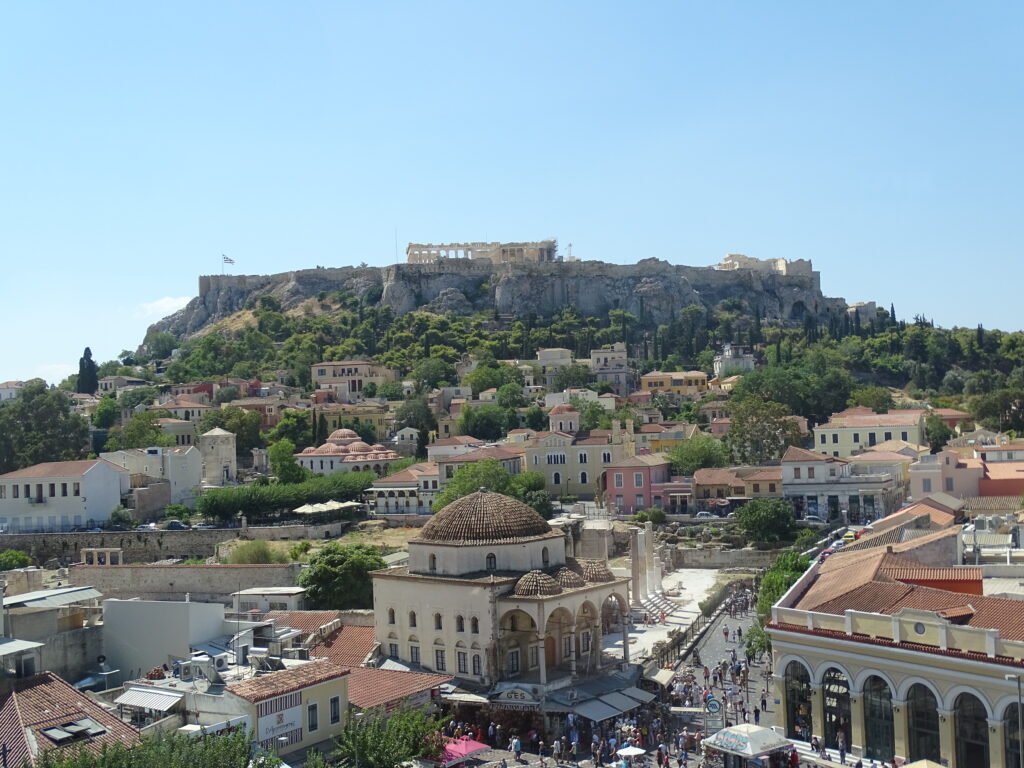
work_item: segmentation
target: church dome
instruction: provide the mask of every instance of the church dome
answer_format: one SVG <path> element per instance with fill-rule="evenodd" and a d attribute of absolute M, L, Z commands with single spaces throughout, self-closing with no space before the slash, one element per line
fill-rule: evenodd
<path fill-rule="evenodd" d="M 586 582 L 581 575 L 566 567 L 558 570 L 554 577 L 555 581 L 562 587 L 568 589 L 573 589 L 586 586 Z"/>
<path fill-rule="evenodd" d="M 301 452 L 301 454 L 306 455 L 310 454 L 315 453 L 316 450 L 317 449 L 311 446 L 310 447 L 304 448 Z"/>
<path fill-rule="evenodd" d="M 519 543 L 555 535 L 550 526 L 533 508 L 511 497 L 481 489 L 477 492 L 463 497 L 452 502 L 433 515 L 413 541 L 475 544 L 506 543 Z"/>
<path fill-rule="evenodd" d="M 374 444 L 371 448 L 372 451 L 379 452 L 385 452 L 389 450 L 383 445 L 381 444 Z"/>
<path fill-rule="evenodd" d="M 366 443 L 359 440 L 355 441 L 357 442 L 353 442 L 348 445 L 349 451 L 353 453 L 364 453 L 369 452 L 370 448 Z"/>
<path fill-rule="evenodd" d="M 333 431 L 327 441 L 354 440 L 359 440 L 359 435 L 354 431 L 347 428 L 344 428 Z"/>
<path fill-rule="evenodd" d="M 552 577 L 538 570 L 534 570 L 527 573 L 519 579 L 514 588 L 514 595 L 522 597 L 545 595 L 555 595 L 561 593 L 562 589 Z"/>
<path fill-rule="evenodd" d="M 587 582 L 606 582 L 613 581 L 615 577 L 609 569 L 604 561 L 600 560 L 582 560 L 583 576 Z"/>

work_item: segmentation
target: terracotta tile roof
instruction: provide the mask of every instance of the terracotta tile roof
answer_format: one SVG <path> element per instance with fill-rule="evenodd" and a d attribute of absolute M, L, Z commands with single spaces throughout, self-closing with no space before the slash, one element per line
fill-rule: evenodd
<path fill-rule="evenodd" d="M 742 485 L 743 482 L 732 469 L 717 469 L 703 468 L 697 470 L 694 474 L 694 485 Z"/>
<path fill-rule="evenodd" d="M 310 650 L 311 656 L 322 657 L 334 664 L 346 667 L 359 667 L 376 646 L 375 631 L 374 626 L 342 626 L 327 636 Z"/>
<path fill-rule="evenodd" d="M 84 474 L 99 464 L 103 464 L 123 472 L 129 471 L 102 459 L 55 462 L 48 462 L 35 465 L 1 475 L 0 479 L 7 479 L 65 477 L 76 477 Z"/>
<path fill-rule="evenodd" d="M 444 447 L 477 444 L 482 444 L 486 441 L 470 436 L 454 436 L 432 442 L 428 447 Z"/>
<path fill-rule="evenodd" d="M 433 689 L 452 680 L 451 676 L 427 673 L 360 667 L 354 667 L 349 670 L 350 674 L 348 684 L 348 702 L 361 709 L 369 709 L 401 700 L 427 690 Z"/>
<path fill-rule="evenodd" d="M 341 617 L 341 611 L 322 610 L 310 611 L 269 611 L 264 618 L 268 620 L 274 620 L 277 627 L 287 626 L 300 631 L 306 635 L 314 634 L 322 627 Z"/>
<path fill-rule="evenodd" d="M 843 614 L 847 610 L 853 610 L 871 613 L 886 613 L 891 606 L 897 603 L 912 590 L 914 586 L 896 582 L 887 583 L 872 581 L 809 609 L 820 613 L 837 614 Z"/>
<path fill-rule="evenodd" d="M 662 452 L 656 453 L 644 454 L 627 457 L 609 464 L 605 465 L 605 468 L 628 468 L 633 467 L 656 466 L 662 465 L 670 463 L 668 456 Z"/>
<path fill-rule="evenodd" d="M 876 414 L 870 411 L 866 413 L 860 412 L 855 409 L 850 409 L 837 414 L 833 414 L 828 423 L 821 427 L 825 429 L 842 428 L 856 428 L 917 426 L 925 414 L 924 410 L 911 409 L 891 410 L 884 414 Z"/>
<path fill-rule="evenodd" d="M 98 754 L 105 745 L 121 742 L 130 744 L 138 741 L 140 733 L 53 673 L 47 673 L 16 681 L 13 691 L 0 706 L 0 740 L 6 747 L 7 763 L 13 766 L 35 765 L 39 754 L 49 749 L 76 752 L 81 749 Z M 41 731 L 63 725 L 83 718 L 90 718 L 105 730 L 102 734 L 73 739 L 61 747 Z"/>
<path fill-rule="evenodd" d="M 782 478 L 782 472 L 781 467 L 771 467 L 758 470 L 742 478 L 747 481 L 762 482 L 766 481 L 769 482 L 781 482 Z"/>
<path fill-rule="evenodd" d="M 970 512 L 975 512 L 981 510 L 986 512 L 997 511 L 1016 511 L 1024 509 L 1024 497 L 1018 496 L 991 496 L 987 497 L 970 497 L 965 499 L 965 504 L 964 509 Z"/>
<path fill-rule="evenodd" d="M 377 486 L 390 483 L 406 483 L 410 482 L 417 483 L 420 477 L 425 476 L 438 475 L 439 471 L 436 462 L 424 462 L 412 465 L 400 471 L 374 481 L 373 485 Z"/>
<path fill-rule="evenodd" d="M 225 690 L 248 701 L 255 703 L 345 676 L 349 674 L 349 669 L 325 660 L 311 662 L 295 667 L 261 676 L 238 683 L 228 685 Z"/>
<path fill-rule="evenodd" d="M 794 446 L 789 446 L 782 458 L 782 462 L 806 462 L 811 461 L 822 462 L 847 463 L 843 460 L 830 456 Z"/>
<path fill-rule="evenodd" d="M 999 480 L 1024 480 L 1024 462 L 1012 461 L 1014 462 L 990 462 L 985 465 L 985 474 L 988 479 Z"/>
<path fill-rule="evenodd" d="M 1018 441 L 997 445 L 986 445 L 978 446 L 977 450 L 982 453 L 992 451 L 996 452 L 1001 451 L 1013 451 L 1024 450 L 1024 442 Z"/>
<path fill-rule="evenodd" d="M 437 462 L 447 464 L 470 463 L 492 459 L 500 461 L 514 459 L 521 456 L 522 452 L 517 450 L 512 446 L 505 447 L 499 446 L 492 446 L 449 457 L 440 458 Z"/>
<path fill-rule="evenodd" d="M 965 418 L 970 419 L 972 414 L 953 408 L 934 408 L 931 412 L 942 418 Z"/>

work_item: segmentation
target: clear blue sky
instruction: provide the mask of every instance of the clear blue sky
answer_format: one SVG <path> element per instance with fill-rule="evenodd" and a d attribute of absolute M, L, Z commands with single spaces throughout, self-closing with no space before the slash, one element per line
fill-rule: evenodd
<path fill-rule="evenodd" d="M 693 265 L 715 264 L 724 254 L 813 259 L 827 294 L 894 303 L 901 317 L 921 312 L 941 323 L 1020 329 L 1024 250 L 1021 245 L 1024 112 L 1024 7 L 1020 3 L 886 2 L 449 3 L 7 3 L 0 5 L 0 321 L 4 330 L 0 380 L 41 376 L 54 381 L 73 371 L 86 344 L 101 362 L 140 342 L 148 324 L 196 294 L 198 274 L 219 272 L 222 252 L 236 259 L 235 272 L 257 274 L 323 265 L 390 264 L 409 241 L 557 239 L 581 258 L 625 262 L 651 256 Z"/>

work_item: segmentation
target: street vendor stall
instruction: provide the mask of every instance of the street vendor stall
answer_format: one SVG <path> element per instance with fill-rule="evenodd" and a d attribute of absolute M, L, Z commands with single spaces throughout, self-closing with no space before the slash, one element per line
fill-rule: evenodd
<path fill-rule="evenodd" d="M 706 756 L 715 751 L 723 756 L 723 768 L 749 768 L 764 766 L 771 768 L 784 768 L 789 765 L 789 756 L 792 750 L 792 742 L 770 728 L 749 724 L 741 724 L 725 728 L 703 740 L 702 745 Z"/>

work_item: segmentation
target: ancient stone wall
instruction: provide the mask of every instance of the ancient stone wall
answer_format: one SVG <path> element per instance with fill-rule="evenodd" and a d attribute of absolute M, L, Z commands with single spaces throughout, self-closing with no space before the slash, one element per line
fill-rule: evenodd
<path fill-rule="evenodd" d="M 184 600 L 186 595 L 198 602 L 230 602 L 232 593 L 251 587 L 288 587 L 296 585 L 298 576 L 304 566 L 300 563 L 258 565 L 179 565 L 71 566 L 69 574 L 71 584 L 77 586 L 92 586 L 103 594 L 104 598 L 128 599 L 136 597 L 146 600 Z"/>

